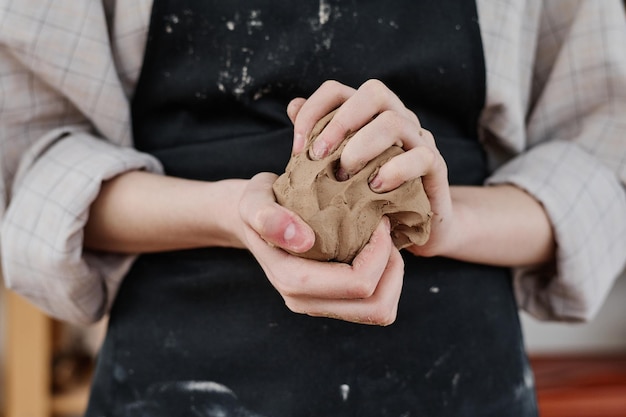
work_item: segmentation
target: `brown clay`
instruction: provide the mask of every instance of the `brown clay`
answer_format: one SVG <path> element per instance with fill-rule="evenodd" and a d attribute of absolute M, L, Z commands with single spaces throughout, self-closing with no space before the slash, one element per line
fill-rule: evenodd
<path fill-rule="evenodd" d="M 384 214 L 388 216 L 391 224 L 391 236 L 396 247 L 403 248 L 413 244 L 423 245 L 429 238 L 431 211 L 420 177 L 406 182 L 397 189 L 383 193 L 377 193 L 371 190 L 369 182 L 385 162 L 404 151 L 399 146 L 393 146 L 371 161 L 358 173 L 346 181 L 337 181 L 335 174 L 342 150 L 351 136 L 347 137 L 338 148 L 324 159 L 318 161 L 310 160 L 309 149 L 315 139 L 333 117 L 334 111 L 322 119 L 317 123 L 308 139 L 304 150 L 291 158 L 284 173 L 274 182 L 273 189 L 278 203 L 298 214 L 314 230 L 316 239 L 313 248 L 299 256 L 322 261 L 336 261 L 350 263 L 366 244 Z"/>

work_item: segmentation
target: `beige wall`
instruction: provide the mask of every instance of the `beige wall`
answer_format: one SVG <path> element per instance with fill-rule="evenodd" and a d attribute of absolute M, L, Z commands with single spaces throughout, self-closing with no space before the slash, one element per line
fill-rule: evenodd
<path fill-rule="evenodd" d="M 589 323 L 581 324 L 569 324 L 540 322 L 522 313 L 522 321 L 528 350 L 532 353 L 579 352 L 626 352 L 626 272 L 616 283 L 596 318 Z"/>

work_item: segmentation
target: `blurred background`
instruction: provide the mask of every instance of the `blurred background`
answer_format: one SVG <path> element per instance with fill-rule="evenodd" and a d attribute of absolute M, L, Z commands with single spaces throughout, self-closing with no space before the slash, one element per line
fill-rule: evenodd
<path fill-rule="evenodd" d="M 540 322 L 522 313 L 522 323 L 527 345 L 535 375 L 541 417 L 626 417 L 626 302 L 626 273 L 617 282 L 598 316 L 591 323 L 573 324 Z M 0 388 L 0 417 L 80 417 L 86 405 L 90 380 L 97 351 L 105 331 L 105 321 L 89 327 L 76 327 L 62 324 L 48 318 L 20 297 L 0 287 Z"/>

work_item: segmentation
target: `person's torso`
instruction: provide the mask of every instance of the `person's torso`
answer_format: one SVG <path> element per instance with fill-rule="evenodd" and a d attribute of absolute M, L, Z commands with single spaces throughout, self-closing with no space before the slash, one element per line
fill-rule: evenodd
<path fill-rule="evenodd" d="M 387 327 L 367 326 L 296 314 L 288 310 L 249 251 L 224 248 L 210 248 L 140 256 L 123 282 L 111 314 L 109 331 L 101 357 L 87 416 L 111 415 L 252 416 L 316 416 L 503 415 L 504 410 L 525 410 L 533 416 L 534 399 L 530 386 L 517 391 L 510 388 L 524 386 L 528 374 L 508 270 L 445 260 L 405 256 L 405 280 L 396 323 Z M 487 173 L 483 153 L 476 137 L 476 121 L 484 102 L 485 74 L 480 35 L 473 1 L 394 1 L 326 0 L 301 2 L 158 0 L 154 3 L 149 37 L 142 72 L 132 104 L 135 146 L 160 158 L 168 175 L 214 181 L 226 178 L 247 178 L 261 171 L 283 172 L 291 151 L 292 128 L 285 112 L 288 101 L 297 96 L 307 97 L 324 81 L 331 78 L 354 87 L 373 77 L 385 82 L 434 134 L 450 168 L 450 178 L 453 183 L 480 184 Z M 477 386 L 476 377 L 488 382 Z"/>
<path fill-rule="evenodd" d="M 457 139 L 476 139 L 477 116 L 484 105 L 485 73 L 476 9 L 473 2 L 420 2 L 395 0 L 390 2 L 358 1 L 311 1 L 288 4 L 267 1 L 155 2 L 143 71 L 133 99 L 133 125 L 135 145 L 138 149 L 152 153 L 162 161 L 168 174 L 185 177 L 212 180 L 234 177 L 248 178 L 260 171 L 282 172 L 290 155 L 293 128 L 285 113 L 287 103 L 294 97 L 308 97 L 326 80 L 333 79 L 356 88 L 370 77 L 380 79 L 419 117 L 423 126 L 432 131 L 441 143 L 441 150 L 450 162 L 452 183 L 477 183 L 483 179 L 470 177 L 468 169 L 460 169 L 464 176 L 456 176 L 456 157 Z M 454 141 L 449 152 L 445 145 L 448 140 Z"/>

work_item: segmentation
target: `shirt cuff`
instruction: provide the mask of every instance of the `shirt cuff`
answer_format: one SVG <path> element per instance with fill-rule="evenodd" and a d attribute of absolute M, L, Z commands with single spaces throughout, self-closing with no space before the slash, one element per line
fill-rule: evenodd
<path fill-rule="evenodd" d="M 88 251 L 83 249 L 83 229 L 87 220 L 90 205 L 98 195 L 102 182 L 128 171 L 139 170 L 161 173 L 163 168 L 154 157 L 129 148 L 122 148 L 81 131 L 67 131 L 62 134 L 57 132 L 40 141 L 38 154 L 27 156 L 18 173 L 8 208 L 2 221 L 1 240 L 3 274 L 7 286 L 31 301 L 51 316 L 74 323 L 87 324 L 98 320 L 108 311 L 122 278 L 132 264 L 133 256 Z"/>
<path fill-rule="evenodd" d="M 515 158 L 500 168 L 487 180 L 487 184 L 509 183 L 524 189 L 536 198 L 544 207 L 552 224 L 557 246 L 556 263 L 538 268 L 519 268 L 514 271 L 514 287 L 520 307 L 541 320 L 587 321 L 594 317 L 626 262 L 626 192 L 616 175 L 591 155 L 572 142 L 556 141 L 542 144 Z"/>

